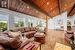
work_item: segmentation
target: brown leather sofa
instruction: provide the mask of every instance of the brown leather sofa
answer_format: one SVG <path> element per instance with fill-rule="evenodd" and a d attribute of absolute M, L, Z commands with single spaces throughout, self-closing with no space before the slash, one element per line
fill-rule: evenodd
<path fill-rule="evenodd" d="M 21 39 L 16 38 L 12 38 L 5 32 L 0 32 L 0 45 L 2 45 L 5 49 L 8 48 L 11 50 L 13 50 L 19 48 L 21 45 L 22 41 L 19 40 Z M 2 48 L 1 46 L 2 50 L 5 50 Z"/>
<path fill-rule="evenodd" d="M 34 35 L 37 31 L 38 30 L 34 27 L 30 28 L 31 27 L 24 27 L 22 28 L 18 28 L 12 29 L 9 31 L 1 32 L 0 33 L 0 45 L 1 45 L 5 48 L 3 49 L 2 47 L 2 50 L 7 50 L 5 49 L 10 50 L 20 50 L 20 47 L 21 48 L 28 48 L 28 50 L 31 50 L 35 45 L 32 43 L 31 42 L 35 41 L 32 39 L 34 36 Z M 20 38 L 20 36 L 14 37 L 10 36 L 10 31 L 12 32 L 16 32 L 20 31 L 22 33 L 20 33 L 24 39 Z M 23 50 L 25 49 L 21 49 L 22 50 Z M 26 37 L 26 38 L 25 39 L 25 37 Z M 30 46 L 31 46 L 31 47 L 30 48 Z"/>
<path fill-rule="evenodd" d="M 19 48 L 21 44 L 22 43 L 18 37 L 17 38 L 13 38 L 9 36 L 6 32 L 1 32 L 0 35 L 0 44 L 6 48 Z"/>
<path fill-rule="evenodd" d="M 25 37 L 30 38 L 34 36 L 34 35 L 37 31 L 36 27 L 24 27 L 22 28 L 18 28 L 12 29 L 9 31 L 15 32 L 19 31 L 24 35 L 22 36 L 27 36 Z"/>
<path fill-rule="evenodd" d="M 34 37 L 34 35 L 37 31 L 35 27 L 29 28 L 30 27 L 27 27 L 23 28 L 19 28 L 9 30 L 12 32 L 16 32 L 20 31 L 22 36 L 26 37 L 25 36 L 30 39 L 27 39 L 29 40 L 23 39 L 23 41 L 21 41 L 21 40 L 18 35 L 18 37 L 11 37 L 9 34 L 11 33 L 9 31 L 1 32 L 0 33 L 0 45 L 2 45 L 5 49 L 12 50 L 14 50 L 20 48 L 22 45 L 22 47 L 26 45 L 29 45 L 27 44 L 34 40 L 31 39 L 31 37 Z M 9 48 L 10 48 L 11 49 L 9 49 Z"/>
<path fill-rule="evenodd" d="M 20 36 L 15 37 L 11 37 L 8 33 L 9 32 L 0 32 L 0 50 L 25 50 L 26 49 L 30 50 L 35 46 L 34 43 L 31 43 L 35 41 L 29 39 L 25 37 L 22 39 L 17 38 Z M 31 47 L 30 48 L 30 46 L 31 46 Z M 23 49 L 21 49 L 21 48 L 22 48 Z"/>
<path fill-rule="evenodd" d="M 17 37 L 12 37 L 7 33 L 9 32 L 0 32 L 0 45 L 1 45 L 3 46 L 1 46 L 0 47 L 2 49 L 0 50 L 5 50 L 1 47 L 4 46 L 3 47 L 8 50 L 13 50 L 17 49 L 21 47 L 23 47 L 32 41 L 33 40 L 25 38 L 23 39 L 19 38 L 19 36 Z"/>

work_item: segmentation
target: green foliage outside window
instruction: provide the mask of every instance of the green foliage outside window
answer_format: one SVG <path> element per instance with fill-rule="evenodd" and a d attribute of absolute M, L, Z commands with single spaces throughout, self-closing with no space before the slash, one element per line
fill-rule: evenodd
<path fill-rule="evenodd" d="M 4 31 L 7 30 L 7 23 L 0 22 L 0 31 Z"/>
<path fill-rule="evenodd" d="M 16 27 L 23 27 L 24 26 L 24 22 L 22 21 L 17 21 L 19 22 L 15 22 L 14 25 Z"/>
<path fill-rule="evenodd" d="M 19 27 L 19 24 L 18 23 L 14 23 L 15 28 L 16 27 Z"/>
<path fill-rule="evenodd" d="M 20 21 L 19 22 L 19 26 L 22 27 L 24 26 L 24 22 Z"/>

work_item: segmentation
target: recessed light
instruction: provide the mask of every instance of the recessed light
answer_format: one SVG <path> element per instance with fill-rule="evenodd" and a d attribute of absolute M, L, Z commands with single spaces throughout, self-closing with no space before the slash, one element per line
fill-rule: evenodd
<path fill-rule="evenodd" d="M 38 11 L 35 12 L 38 13 Z"/>
<path fill-rule="evenodd" d="M 47 2 L 47 5 L 49 5 L 49 2 Z"/>
<path fill-rule="evenodd" d="M 55 11 L 52 12 L 55 13 Z"/>
<path fill-rule="evenodd" d="M 52 8 L 51 9 L 52 11 Z"/>
<path fill-rule="evenodd" d="M 67 6 L 67 4 L 64 5 Z"/>
<path fill-rule="evenodd" d="M 29 8 L 29 6 L 26 7 Z"/>

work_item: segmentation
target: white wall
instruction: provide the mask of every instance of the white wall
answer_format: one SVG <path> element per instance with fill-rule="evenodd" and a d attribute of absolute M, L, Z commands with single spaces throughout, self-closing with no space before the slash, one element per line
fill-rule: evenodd
<path fill-rule="evenodd" d="M 48 29 L 54 29 L 55 28 L 55 24 L 53 23 L 55 23 L 53 19 L 49 19 L 48 22 Z"/>
<path fill-rule="evenodd" d="M 61 27 L 57 25 L 58 20 L 61 20 L 59 19 L 63 20 L 64 31 L 65 30 L 67 29 L 67 12 L 65 12 L 53 18 L 48 20 L 48 29 L 56 29 L 56 27 Z"/>
<path fill-rule="evenodd" d="M 68 17 L 68 18 L 71 22 L 71 26 L 75 26 L 74 22 L 75 20 L 75 15 L 71 16 Z"/>

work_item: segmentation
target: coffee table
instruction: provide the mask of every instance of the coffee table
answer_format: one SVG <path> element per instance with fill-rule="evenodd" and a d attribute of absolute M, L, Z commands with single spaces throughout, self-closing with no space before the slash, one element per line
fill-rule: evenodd
<path fill-rule="evenodd" d="M 42 44 L 46 43 L 45 42 L 45 34 L 44 33 L 40 33 L 36 32 L 38 33 L 34 34 L 35 40 L 36 41 Z"/>
<path fill-rule="evenodd" d="M 41 44 L 44 44 L 45 42 L 45 34 L 43 33 L 36 32 L 38 33 L 34 34 L 35 40 L 36 41 L 40 43 L 40 50 L 41 50 Z"/>

